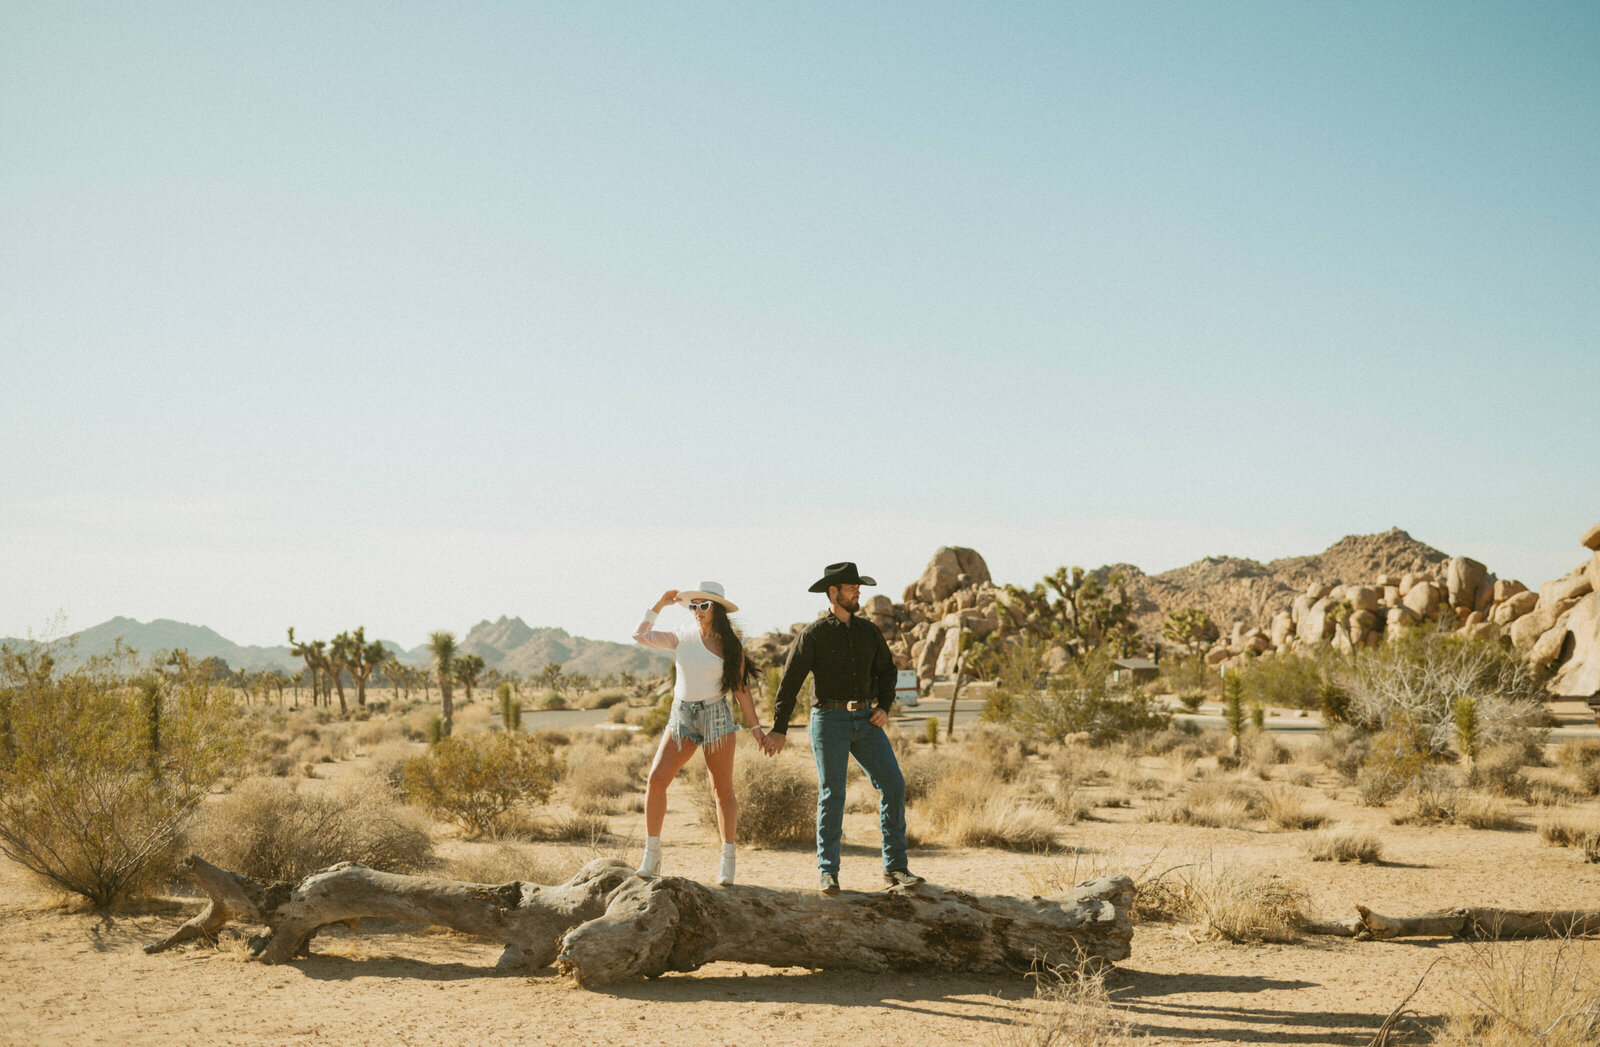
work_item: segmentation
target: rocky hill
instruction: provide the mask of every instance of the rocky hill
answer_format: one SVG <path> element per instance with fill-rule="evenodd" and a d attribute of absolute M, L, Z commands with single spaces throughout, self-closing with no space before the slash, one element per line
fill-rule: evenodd
<path fill-rule="evenodd" d="M 1583 697 L 1600 691 L 1600 550 L 1599 523 L 1579 540 L 1589 556 L 1567 575 L 1532 591 L 1519 580 L 1497 578 L 1482 564 L 1467 557 L 1451 557 L 1396 528 L 1380 534 L 1347 536 L 1321 553 L 1262 562 L 1230 556 L 1210 557 L 1152 576 L 1129 564 L 1106 565 L 1091 572 L 1103 582 L 1118 574 L 1143 646 L 1161 644 L 1161 629 L 1169 613 L 1189 606 L 1204 609 L 1215 627 L 1205 657 L 1208 664 L 1223 665 L 1299 648 L 1329 646 L 1348 652 L 1363 646 L 1376 646 L 1414 626 L 1447 629 L 1512 644 L 1534 668 L 1549 675 L 1551 693 Z M 993 581 L 982 555 L 966 547 L 939 548 L 921 576 L 905 589 L 901 603 L 879 593 L 863 603 L 861 611 L 883 631 L 900 669 L 914 669 L 923 683 L 954 672 L 962 634 L 1005 636 L 1022 619 L 1017 601 Z M 767 633 L 751 641 L 752 648 L 771 662 L 781 662 L 803 622 L 784 633 Z M 1025 589 L 1035 580 L 1016 582 Z"/>

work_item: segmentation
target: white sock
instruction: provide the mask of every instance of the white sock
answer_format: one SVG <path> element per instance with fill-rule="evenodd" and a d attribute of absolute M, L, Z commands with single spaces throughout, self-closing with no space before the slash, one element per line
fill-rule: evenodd
<path fill-rule="evenodd" d="M 735 843 L 724 843 L 722 847 L 720 868 L 717 881 L 719 885 L 731 885 L 735 882 L 736 848 Z"/>
<path fill-rule="evenodd" d="M 642 861 L 637 871 L 640 876 L 659 876 L 661 865 L 661 848 L 659 836 L 647 836 Z"/>

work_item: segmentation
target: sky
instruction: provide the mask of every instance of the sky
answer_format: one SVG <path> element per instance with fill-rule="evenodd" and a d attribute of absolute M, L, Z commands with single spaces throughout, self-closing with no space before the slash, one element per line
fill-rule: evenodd
<path fill-rule="evenodd" d="M 460 3 L 0 3 L 0 636 L 44 636 L 123 616 L 205 623 L 237 643 L 269 644 L 356 627 L 406 645 L 507 614 L 594 638 L 623 639 L 662 590 L 721 581 L 751 633 L 810 618 L 820 605 L 806 589 L 830 561 L 853 560 L 896 600 L 941 544 L 977 547 L 999 581 L 1029 583 L 1060 565 L 1131 562 L 1152 573 L 1221 553 L 1268 560 L 1393 527 L 1535 586 L 1583 562 L 1578 536 L 1600 517 L 1600 8 L 1591 3 Z"/>

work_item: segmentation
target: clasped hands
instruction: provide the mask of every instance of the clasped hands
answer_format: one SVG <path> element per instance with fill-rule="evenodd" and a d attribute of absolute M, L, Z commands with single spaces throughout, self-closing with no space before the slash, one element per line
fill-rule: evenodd
<path fill-rule="evenodd" d="M 755 740 L 763 753 L 769 757 L 777 755 L 786 746 L 787 734 L 763 731 Z M 869 722 L 876 726 L 881 728 L 886 726 L 888 722 L 888 714 L 880 708 L 875 708 L 869 717 Z"/>

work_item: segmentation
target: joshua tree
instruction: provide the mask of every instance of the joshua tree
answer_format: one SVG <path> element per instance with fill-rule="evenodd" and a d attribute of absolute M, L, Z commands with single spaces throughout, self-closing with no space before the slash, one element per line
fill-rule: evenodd
<path fill-rule="evenodd" d="M 380 642 L 366 643 L 364 633 L 364 627 L 359 627 L 352 633 L 342 633 L 335 637 L 334 646 L 352 675 L 356 687 L 358 708 L 366 705 L 366 683 L 372 674 L 388 657 L 388 650 Z"/>
<path fill-rule="evenodd" d="M 408 697 L 411 684 L 411 670 L 402 664 L 392 652 L 388 657 L 379 667 L 394 691 L 396 699 L 403 700 Z"/>
<path fill-rule="evenodd" d="M 463 685 L 465 696 L 465 703 L 470 704 L 472 700 L 472 689 L 485 668 L 485 660 L 478 654 L 468 654 L 456 657 L 453 661 L 453 667 L 455 680 Z"/>
<path fill-rule="evenodd" d="M 342 678 L 345 671 L 351 667 L 354 659 L 358 657 L 353 638 L 347 633 L 341 633 L 329 644 L 325 657 L 324 669 L 331 676 L 338 693 L 342 717 L 348 715 L 348 709 L 342 683 Z"/>
<path fill-rule="evenodd" d="M 318 679 L 324 658 L 322 654 L 323 641 L 296 642 L 293 627 L 288 628 L 288 640 L 292 653 L 304 660 L 307 668 L 307 673 L 312 692 L 312 705 L 316 707 L 318 695 Z"/>
<path fill-rule="evenodd" d="M 436 673 L 442 699 L 442 717 L 441 732 L 443 737 L 450 737 L 453 729 L 452 678 L 453 664 L 455 660 L 456 640 L 452 632 L 440 630 L 431 634 L 429 646 L 434 659 Z"/>

